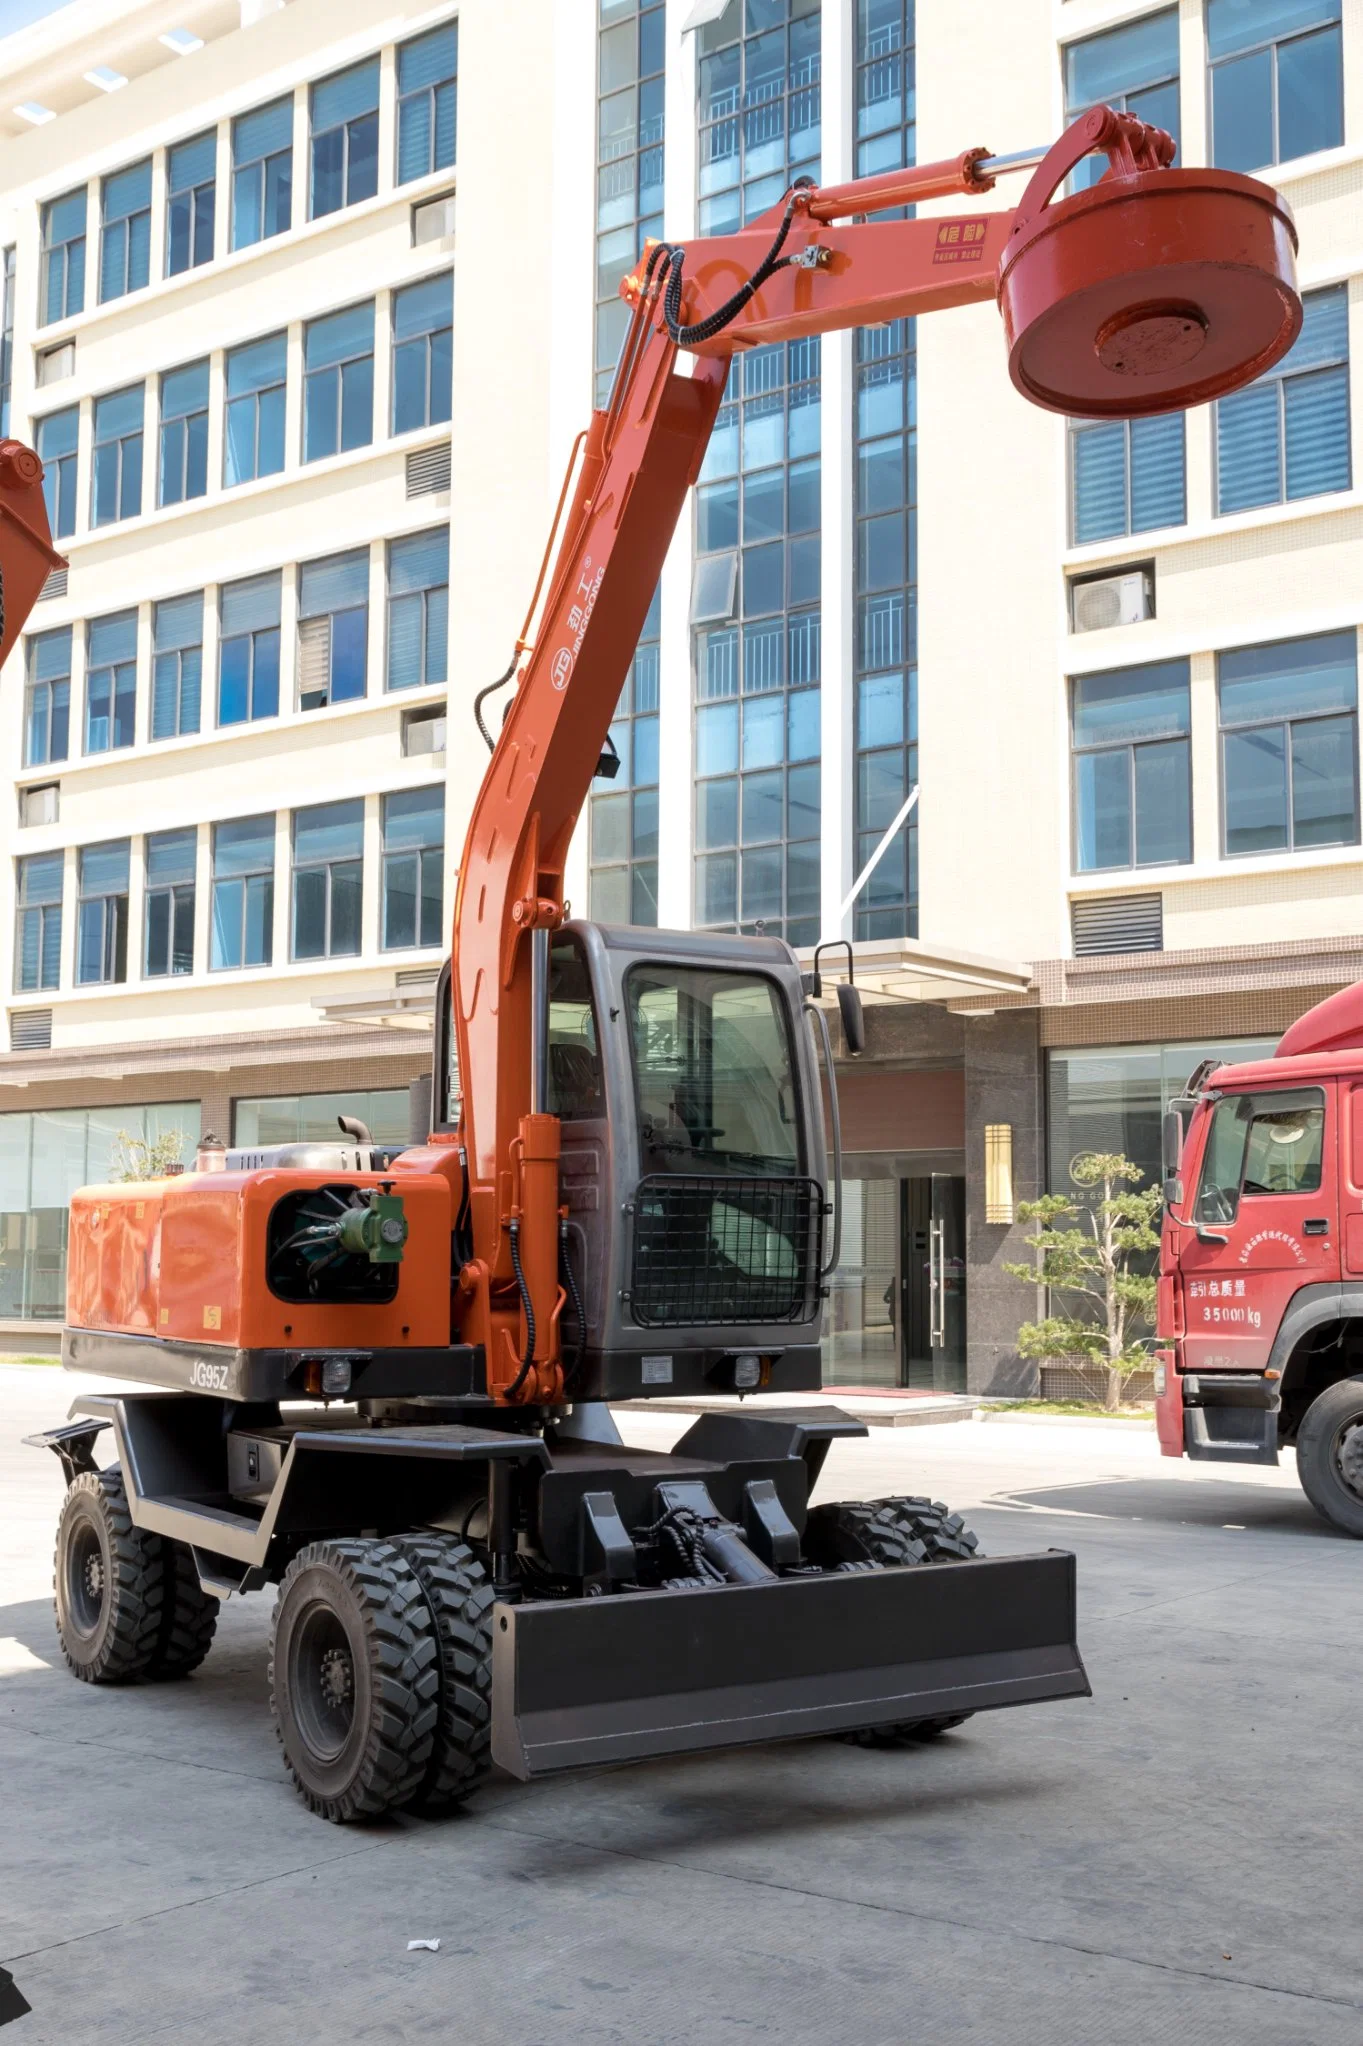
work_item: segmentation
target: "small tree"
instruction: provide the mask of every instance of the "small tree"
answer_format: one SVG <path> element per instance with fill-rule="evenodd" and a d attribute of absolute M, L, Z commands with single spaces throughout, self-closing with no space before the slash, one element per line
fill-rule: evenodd
<path fill-rule="evenodd" d="M 150 1139 L 122 1130 L 116 1134 L 114 1155 L 111 1164 L 111 1179 L 116 1182 L 149 1180 L 164 1177 L 171 1168 L 180 1165 L 185 1142 L 184 1133 L 177 1129 L 169 1129 Z"/>
<path fill-rule="evenodd" d="M 1058 1193 L 1018 1204 L 1018 1220 L 1038 1224 L 1030 1239 L 1035 1259 L 1033 1265 L 1009 1264 L 1004 1269 L 1021 1280 L 1046 1286 L 1072 1309 L 1021 1326 L 1017 1343 L 1021 1355 L 1039 1359 L 1060 1354 L 1081 1355 L 1106 1368 L 1105 1409 L 1116 1412 L 1125 1380 L 1148 1360 L 1148 1343 L 1132 1332 L 1151 1319 L 1158 1285 L 1153 1274 L 1132 1269 L 1132 1258 L 1158 1247 L 1157 1217 L 1162 1199 L 1158 1187 L 1136 1190 L 1144 1175 L 1140 1167 L 1121 1154 L 1090 1153 L 1075 1160 L 1070 1173 L 1077 1187 L 1093 1189 L 1098 1198 L 1082 1207 L 1076 1198 Z M 1098 1308 L 1098 1316 L 1082 1313 L 1085 1301 Z"/>

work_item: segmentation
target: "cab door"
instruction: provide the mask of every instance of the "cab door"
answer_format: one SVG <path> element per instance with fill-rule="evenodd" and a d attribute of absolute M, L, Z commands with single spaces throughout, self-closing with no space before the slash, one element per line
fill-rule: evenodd
<path fill-rule="evenodd" d="M 1264 1369 L 1286 1306 L 1302 1285 L 1339 1279 L 1336 1155 L 1336 1083 L 1225 1094 L 1212 1109 L 1191 1215 L 1192 1229 L 1183 1232 L 1180 1259 L 1185 1299 L 1185 1369 Z"/>

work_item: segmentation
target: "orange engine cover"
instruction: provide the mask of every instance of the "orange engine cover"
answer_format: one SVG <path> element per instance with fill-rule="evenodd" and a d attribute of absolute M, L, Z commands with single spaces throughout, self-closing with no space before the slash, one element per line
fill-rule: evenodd
<path fill-rule="evenodd" d="M 450 1343 L 450 1193 L 447 1178 L 408 1173 L 398 1182 L 410 1231 L 390 1302 L 301 1303 L 277 1297 L 266 1282 L 266 1247 L 270 1215 L 283 1196 L 326 1186 L 373 1188 L 377 1175 L 271 1169 L 245 1173 L 192 1173 L 161 1180 L 84 1188 L 71 1200 L 67 1318 L 71 1327 L 152 1336 L 236 1349 L 434 1347 Z"/>

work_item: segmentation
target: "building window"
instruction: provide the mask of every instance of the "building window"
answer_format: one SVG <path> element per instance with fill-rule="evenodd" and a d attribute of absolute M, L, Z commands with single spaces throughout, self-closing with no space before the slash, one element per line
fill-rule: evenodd
<path fill-rule="evenodd" d="M 397 54 L 397 183 L 404 183 L 455 164 L 458 26 L 455 21 L 399 46 Z"/>
<path fill-rule="evenodd" d="M 209 365 L 207 359 L 163 375 L 160 382 L 160 435 L 158 501 L 164 507 L 205 496 L 207 488 Z"/>
<path fill-rule="evenodd" d="M 856 36 L 856 120 L 858 177 L 912 165 L 916 150 L 916 105 L 914 0 L 859 0 Z"/>
<path fill-rule="evenodd" d="M 287 97 L 235 119 L 232 130 L 233 167 L 231 245 L 234 250 L 250 246 L 289 230 L 291 224 L 293 100 Z"/>
<path fill-rule="evenodd" d="M 731 232 L 780 201 L 797 175 L 818 177 L 821 143 L 820 0 L 745 0 L 699 30 L 699 230 L 704 236 Z"/>
<path fill-rule="evenodd" d="M 1341 8 L 1338 0 L 1208 0 L 1206 26 L 1211 75 L 1213 163 L 1221 168 L 1246 172 L 1337 146 L 1344 140 Z"/>
<path fill-rule="evenodd" d="M 378 184 L 378 112 L 380 68 L 375 57 L 312 86 L 310 98 L 311 134 L 311 218 L 320 217 L 375 196 Z"/>
<path fill-rule="evenodd" d="M 57 988 L 60 980 L 64 856 L 61 850 L 18 860 L 15 980 L 15 992 L 25 993 Z"/>
<path fill-rule="evenodd" d="M 90 1108 L 56 1108 L 0 1116 L 0 1315 L 11 1319 L 62 1322 L 66 1308 L 68 1214 L 71 1196 L 83 1186 L 106 1181 L 125 1168 L 125 1135 L 152 1143 L 174 1131 L 182 1138 L 181 1162 L 193 1159 L 201 1113 L 198 1102 L 159 1104 L 115 1104 Z"/>
<path fill-rule="evenodd" d="M 1351 631 L 1230 651 L 1218 656 L 1218 692 L 1221 735 L 1225 854 L 1230 856 L 1359 842 L 1356 634 Z"/>
<path fill-rule="evenodd" d="M 161 740 L 199 732 L 201 716 L 203 611 L 202 591 L 157 603 L 154 609 L 153 645 L 154 653 L 150 739 Z"/>
<path fill-rule="evenodd" d="M 77 947 L 77 984 L 124 983 L 127 977 L 127 949 L 130 847 L 127 838 L 83 847 L 79 855 L 79 885 Z"/>
<path fill-rule="evenodd" d="M 14 339 L 15 250 L 11 246 L 3 251 L 3 309 L 0 315 L 0 439 L 9 438 L 10 430 Z"/>
<path fill-rule="evenodd" d="M 916 329 L 913 321 L 898 321 L 886 328 L 860 328 L 856 338 L 856 719 L 855 870 L 860 873 L 918 781 L 917 683 Z M 856 905 L 857 938 L 918 935 L 918 837 L 916 817 L 910 817 L 860 892 Z"/>
<path fill-rule="evenodd" d="M 1093 106 L 1107 104 L 1171 134 L 1176 144 L 1180 142 L 1178 8 L 1171 7 L 1064 47 L 1066 121 L 1071 122 Z M 1074 182 L 1080 189 L 1096 183 L 1108 168 L 1104 156 L 1090 156 L 1078 167 Z"/>
<path fill-rule="evenodd" d="M 145 899 L 145 977 L 184 976 L 193 972 L 197 830 L 192 828 L 150 834 L 145 841 L 146 876 Z"/>
<path fill-rule="evenodd" d="M 84 751 L 90 755 L 129 747 L 134 743 L 136 698 L 137 614 L 132 610 L 92 621 L 87 628 L 86 724 Z"/>
<path fill-rule="evenodd" d="M 41 298 L 40 325 L 46 325 L 81 313 L 84 306 L 87 191 L 84 186 L 42 206 Z"/>
<path fill-rule="evenodd" d="M 702 473 L 696 503 L 696 563 L 691 612 L 696 696 L 696 923 L 711 928 L 763 927 L 797 945 L 817 940 L 819 925 L 820 570 L 819 345 L 817 339 L 754 349 L 736 359 Z"/>
<path fill-rule="evenodd" d="M 367 693 L 369 554 L 366 548 L 303 565 L 300 571 L 298 688 L 300 709 L 311 710 L 341 701 L 362 698 Z"/>
<path fill-rule="evenodd" d="M 293 820 L 293 878 L 292 957 L 297 960 L 356 955 L 361 950 L 362 870 L 364 807 L 362 798 L 323 804 L 295 812 Z"/>
<path fill-rule="evenodd" d="M 212 261 L 214 246 L 217 132 L 211 131 L 168 150 L 167 244 L 166 255 L 167 275 L 175 275 Z"/>
<path fill-rule="evenodd" d="M 383 882 L 381 943 L 384 950 L 437 946 L 443 942 L 443 879 L 445 798 L 443 782 L 393 793 L 383 797 Z"/>
<path fill-rule="evenodd" d="M 400 433 L 450 420 L 452 393 L 452 273 L 445 273 L 393 294 L 393 432 Z"/>
<path fill-rule="evenodd" d="M 662 238 L 665 118 L 665 9 L 639 0 L 601 0 L 599 47 L 595 324 L 596 404 L 605 403 L 631 313 L 617 289 L 642 254 L 644 240 Z"/>
<path fill-rule="evenodd" d="M 378 1144 L 406 1144 L 409 1132 L 407 1088 L 276 1097 L 239 1098 L 234 1104 L 233 1142 L 238 1146 L 252 1149 L 292 1142 L 335 1142 L 338 1115 L 355 1116 L 364 1122 Z"/>
<path fill-rule="evenodd" d="M 142 504 L 143 435 L 145 406 L 145 387 L 136 385 L 96 400 L 94 411 L 92 525 L 96 528 L 140 515 Z"/>
<path fill-rule="evenodd" d="M 1180 413 L 1132 421 L 1070 422 L 1072 544 L 1079 545 L 1183 523 L 1186 517 L 1185 415 Z"/>
<path fill-rule="evenodd" d="M 372 301 L 311 322 L 305 327 L 304 461 L 313 461 L 373 442 L 374 305 Z"/>
<path fill-rule="evenodd" d="M 1143 1168 L 1147 1187 L 1162 1179 L 1161 1118 L 1173 1101 L 1184 1094 L 1192 1074 L 1207 1057 L 1227 1066 L 1272 1057 L 1275 1038 L 1233 1041 L 1202 1040 L 1192 1043 L 1050 1051 L 1047 1056 L 1048 1146 L 1048 1190 L 1074 1196 L 1070 1167 L 1086 1155 L 1120 1153 Z"/>
<path fill-rule="evenodd" d="M 1186 659 L 1079 676 L 1072 687 L 1073 787 L 1076 872 L 1189 862 L 1192 858 L 1189 669 Z"/>
<path fill-rule="evenodd" d="M 220 658 L 217 725 L 228 726 L 275 716 L 279 708 L 281 576 L 279 571 L 225 585 L 220 594 Z"/>
<path fill-rule="evenodd" d="M 659 733 L 660 593 L 656 588 L 609 733 L 620 763 L 615 780 L 595 783 L 590 805 L 590 914 L 596 921 L 657 926 Z"/>
<path fill-rule="evenodd" d="M 392 691 L 446 682 L 447 678 L 449 551 L 449 527 L 443 527 L 390 543 L 388 553 L 388 616 L 387 689 Z"/>
<path fill-rule="evenodd" d="M 1304 295 L 1304 327 L 1295 345 L 1271 373 L 1216 405 L 1217 503 L 1220 514 L 1347 489 L 1351 483 L 1347 286 L 1341 285 Z"/>
<path fill-rule="evenodd" d="M 72 406 L 59 412 L 48 414 L 37 423 L 37 451 L 44 464 L 43 488 L 51 532 L 58 539 L 71 536 L 76 530 L 79 408 Z"/>
<path fill-rule="evenodd" d="M 72 630 L 70 626 L 32 636 L 27 641 L 24 766 L 53 764 L 68 759 Z"/>
<path fill-rule="evenodd" d="M 151 163 L 150 158 L 102 180 L 102 227 L 100 277 L 100 303 L 105 303 L 145 287 L 149 281 L 151 201 Z"/>
<path fill-rule="evenodd" d="M 212 916 L 210 938 L 210 969 L 216 971 L 271 965 L 272 959 L 274 888 L 275 816 L 262 815 L 216 824 L 213 829 L 212 864 Z"/>
<path fill-rule="evenodd" d="M 280 472 L 284 469 L 287 356 L 286 335 L 277 334 L 228 352 L 226 360 L 226 420 L 225 481 L 228 487 Z"/>

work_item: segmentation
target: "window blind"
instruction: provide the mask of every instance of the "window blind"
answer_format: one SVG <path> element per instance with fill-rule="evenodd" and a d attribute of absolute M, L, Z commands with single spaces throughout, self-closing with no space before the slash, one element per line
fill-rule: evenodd
<path fill-rule="evenodd" d="M 20 879 L 19 896 L 22 907 L 50 905 L 62 900 L 64 856 L 61 851 L 25 858 L 20 861 Z"/>
<path fill-rule="evenodd" d="M 129 878 L 130 840 L 124 839 L 87 846 L 81 849 L 79 857 L 79 884 L 81 896 L 86 897 L 127 892 Z"/>
<path fill-rule="evenodd" d="M 211 131 L 174 147 L 169 151 L 168 168 L 169 189 L 173 193 L 190 188 L 214 179 L 216 171 L 216 133 Z"/>
<path fill-rule="evenodd" d="M 238 118 L 233 124 L 233 158 L 238 165 L 281 152 L 291 147 L 293 128 L 293 98 L 285 98 Z"/>
<path fill-rule="evenodd" d="M 322 131 L 377 110 L 379 93 L 379 63 L 376 57 L 314 85 L 311 97 L 311 117 L 314 132 Z"/>
<path fill-rule="evenodd" d="M 141 384 L 98 399 L 95 406 L 94 437 L 97 442 L 118 438 L 141 430 L 144 423 L 144 389 Z"/>
<path fill-rule="evenodd" d="M 146 839 L 146 877 L 149 884 L 158 885 L 191 882 L 195 879 L 197 829 L 191 828 L 152 834 Z"/>
<path fill-rule="evenodd" d="M 300 619 L 317 617 L 367 602 L 369 585 L 369 550 L 362 549 L 306 564 L 302 567 L 300 581 Z"/>
<path fill-rule="evenodd" d="M 278 628 L 280 623 L 281 577 L 278 571 L 271 574 L 251 578 L 223 586 L 220 602 L 222 636 L 226 638 L 249 632 Z"/>
<path fill-rule="evenodd" d="M 454 77 L 457 67 L 457 24 L 451 23 L 402 45 L 398 53 L 398 88 L 400 96 L 428 87 Z"/>
<path fill-rule="evenodd" d="M 125 218 L 134 213 L 149 209 L 151 201 L 151 160 L 147 160 L 106 178 L 103 187 L 103 216 L 106 223 Z"/>
<path fill-rule="evenodd" d="M 136 660 L 137 616 L 135 610 L 119 614 L 92 621 L 89 626 L 89 663 L 92 668 Z"/>
<path fill-rule="evenodd" d="M 308 371 L 320 369 L 374 350 L 375 303 L 371 301 L 309 323 L 305 331 L 305 366 Z"/>
<path fill-rule="evenodd" d="M 209 401 L 209 362 L 204 360 L 163 375 L 161 383 L 161 413 L 163 420 L 181 418 L 193 412 L 206 409 Z"/>
<path fill-rule="evenodd" d="M 35 636 L 29 642 L 30 679 L 37 681 L 49 681 L 69 678 L 71 666 L 72 628 L 70 626 Z"/>
<path fill-rule="evenodd" d="M 394 337 L 399 342 L 429 333 L 452 324 L 453 272 L 446 272 L 396 293 L 394 299 Z"/>
<path fill-rule="evenodd" d="M 157 603 L 154 616 L 154 641 L 156 652 L 161 653 L 199 646 L 202 641 L 203 613 L 203 595 L 201 591 Z"/>
<path fill-rule="evenodd" d="M 273 813 L 223 822 L 214 827 L 213 850 L 213 868 L 215 879 L 271 870 L 274 862 L 275 820 Z"/>
<path fill-rule="evenodd" d="M 423 591 L 446 584 L 449 578 L 449 529 L 443 527 L 391 543 L 389 559 L 390 592 L 394 595 Z"/>

